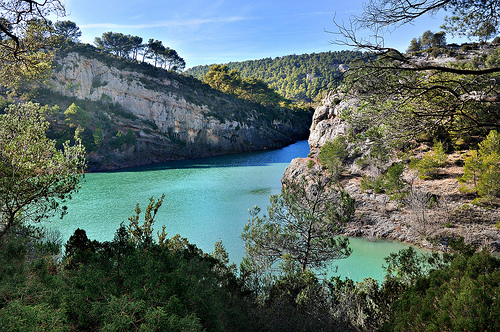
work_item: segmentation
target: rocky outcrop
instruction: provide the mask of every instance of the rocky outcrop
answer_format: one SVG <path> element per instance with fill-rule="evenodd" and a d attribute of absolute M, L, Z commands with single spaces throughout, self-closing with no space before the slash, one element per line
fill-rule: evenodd
<path fill-rule="evenodd" d="M 412 172 L 407 170 L 404 175 L 410 194 L 406 199 L 398 201 L 383 193 L 376 193 L 372 190 L 361 190 L 361 182 L 363 175 L 375 176 L 378 170 L 372 165 L 358 166 L 356 160 L 369 150 L 370 145 L 368 141 L 364 146 L 349 146 L 350 158 L 344 166 L 345 171 L 341 177 L 341 184 L 356 201 L 356 211 L 354 220 L 347 225 L 345 232 L 346 236 L 389 239 L 413 244 L 430 249 L 447 250 L 450 239 L 464 238 L 467 243 L 472 243 L 496 252 L 500 251 L 500 232 L 497 227 L 500 222 L 500 209 L 487 209 L 471 204 L 472 198 L 460 192 L 457 177 L 461 176 L 463 171 L 455 162 L 461 156 L 457 155 L 449 156 L 447 165 L 440 170 L 440 176 L 434 180 L 421 180 Z M 350 126 L 342 118 L 357 107 L 356 99 L 342 101 L 340 96 L 329 94 L 314 113 L 309 140 L 311 151 L 308 158 L 295 158 L 284 172 L 283 179 L 288 181 L 299 178 L 311 170 L 324 171 L 318 161 L 319 150 L 326 142 L 332 140 L 339 135 L 345 135 Z M 428 204 L 432 196 L 435 203 Z M 326 171 L 323 176 L 329 176 Z"/>
<path fill-rule="evenodd" d="M 281 117 L 274 118 L 259 107 L 216 91 L 194 79 L 171 73 L 155 70 L 152 76 L 136 70 L 118 68 L 100 59 L 75 52 L 70 52 L 57 58 L 53 77 L 50 82 L 50 91 L 68 97 L 113 106 L 119 105 L 120 113 L 107 111 L 105 106 L 100 110 L 103 114 L 93 116 L 93 120 L 105 118 L 112 119 L 114 133 L 132 130 L 136 143 L 133 147 L 104 151 L 97 151 L 89 155 L 91 170 L 113 169 L 183 158 L 193 158 L 282 147 L 304 138 L 307 132 L 307 123 Z M 99 124 L 88 126 L 92 132 Z"/>

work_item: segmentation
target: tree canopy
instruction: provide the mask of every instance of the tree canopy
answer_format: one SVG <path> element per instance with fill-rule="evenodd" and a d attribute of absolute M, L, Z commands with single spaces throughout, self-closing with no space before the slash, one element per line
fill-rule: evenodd
<path fill-rule="evenodd" d="M 271 196 L 268 211 L 268 216 L 259 216 L 260 209 L 254 208 L 251 212 L 252 218 L 246 226 L 242 235 L 250 265 L 265 269 L 271 269 L 276 262 L 289 258 L 300 266 L 302 270 L 325 267 L 329 261 L 348 257 L 350 253 L 348 246 L 349 242 L 347 238 L 339 236 L 344 225 L 352 218 L 354 211 L 354 201 L 345 190 L 331 188 L 329 181 L 325 182 L 316 175 L 312 175 L 312 184 L 305 177 L 294 182 L 290 181 L 284 183 L 281 194 Z"/>
<path fill-rule="evenodd" d="M 33 1 L 31 0 L 8 0 L 0 2 L 0 10 L 1 14 L 0 25 L 0 84 L 7 87 L 11 86 L 21 79 L 39 78 L 48 73 L 52 56 L 50 52 L 42 51 L 43 48 L 53 45 L 56 41 L 51 37 L 52 28 L 50 22 L 45 18 L 52 13 L 59 16 L 64 16 L 65 12 L 64 6 L 60 0 Z"/>
<path fill-rule="evenodd" d="M 56 149 L 55 142 L 47 138 L 45 132 L 48 127 L 48 123 L 43 116 L 44 108 L 32 103 L 16 105 L 10 105 L 6 110 L 5 114 L 0 115 L 0 217 L 1 223 L 0 238 L 8 232 L 11 228 L 28 220 L 37 222 L 64 210 L 59 204 L 67 198 L 78 188 L 78 184 L 82 176 L 85 164 L 84 155 L 84 149 L 77 138 L 76 144 L 71 146 L 69 142 L 64 143 L 63 151 Z"/>
<path fill-rule="evenodd" d="M 73 42 L 78 42 L 82 34 L 79 27 L 77 26 L 75 22 L 67 20 L 65 21 L 57 21 L 54 25 L 54 32 L 55 34 L 60 36 L 65 40 L 69 40 Z"/>
<path fill-rule="evenodd" d="M 137 60 L 141 51 L 143 56 L 142 62 L 148 59 L 152 59 L 155 67 L 158 66 L 167 70 L 176 71 L 182 71 L 185 67 L 186 64 L 183 58 L 181 58 L 175 50 L 164 46 L 162 41 L 153 39 L 149 39 L 146 45 L 142 43 L 143 37 L 127 35 L 120 33 L 110 31 L 110 32 L 103 33 L 102 37 L 97 37 L 94 39 L 94 43 L 98 49 L 113 54 L 119 57 L 130 58 Z"/>
<path fill-rule="evenodd" d="M 500 4 L 495 0 L 429 0 L 419 1 L 413 0 L 409 1 L 395 0 L 371 0 L 365 4 L 363 14 L 353 17 L 352 22 L 357 28 L 367 28 L 373 31 L 396 28 L 404 24 L 410 23 L 419 17 L 426 14 L 434 14 L 441 10 L 445 11 L 450 14 L 445 18 L 444 30 L 454 35 L 465 36 L 471 38 L 477 38 L 480 40 L 487 40 L 497 34 L 500 15 Z"/>
<path fill-rule="evenodd" d="M 412 41 L 407 54 L 385 45 L 383 31 L 411 22 L 425 13 L 445 10 L 464 20 L 474 14 L 473 9 L 484 12 L 499 5 L 497 1 L 400 1 L 371 1 L 365 8 L 363 15 L 352 17 L 350 26 L 338 25 L 339 38 L 335 42 L 340 44 L 353 46 L 368 51 L 363 59 L 351 65 L 350 69 L 342 76 L 342 93 L 360 100 L 362 111 L 352 116 L 357 128 L 367 128 L 376 127 L 383 128 L 387 134 L 384 138 L 390 141 L 402 141 L 425 134 L 456 137 L 465 134 L 484 134 L 500 125 L 500 87 L 497 83 L 500 71 L 497 61 L 499 54 L 494 47 L 483 47 L 480 51 L 470 52 L 468 48 L 456 49 L 445 46 L 444 32 L 433 33 L 427 30 L 420 38 Z M 372 29 L 374 38 L 365 39 L 358 37 L 363 29 Z M 497 19 L 498 10 L 494 15 L 484 15 L 484 21 L 494 25 Z M 455 56 L 449 61 L 440 61 L 436 58 L 441 54 L 445 56 Z M 465 27 L 453 25 L 457 30 L 465 33 Z M 445 31 L 451 30 L 445 27 Z"/>
<path fill-rule="evenodd" d="M 296 102 L 309 103 L 316 102 L 323 94 L 330 84 L 349 64 L 353 60 L 362 56 L 362 52 L 350 51 L 339 51 L 335 52 L 326 52 L 296 55 L 290 55 L 273 58 L 267 58 L 256 60 L 251 60 L 240 62 L 232 62 L 225 64 L 229 71 L 234 70 L 240 73 L 242 78 L 253 78 L 261 80 L 285 98 Z M 214 65 L 208 65 L 204 66 L 197 66 L 186 70 L 186 73 L 202 80 Z"/>

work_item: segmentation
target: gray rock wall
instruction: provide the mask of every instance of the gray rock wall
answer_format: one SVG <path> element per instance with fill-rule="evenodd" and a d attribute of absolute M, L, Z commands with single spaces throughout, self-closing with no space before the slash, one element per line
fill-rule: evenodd
<path fill-rule="evenodd" d="M 247 114 L 246 119 L 234 120 L 223 120 L 212 115 L 220 110 L 186 101 L 182 93 L 176 93 L 180 81 L 164 78 L 154 78 L 134 71 L 122 70 L 109 66 L 97 59 L 88 58 L 78 53 L 70 53 L 63 58 L 57 59 L 58 64 L 50 83 L 50 89 L 65 96 L 109 103 L 118 103 L 125 111 L 135 115 L 138 119 L 153 122 L 158 128 L 156 133 L 147 133 L 141 130 L 141 124 L 127 123 L 126 128 L 137 130 L 138 143 L 136 148 L 126 153 L 114 153 L 111 159 L 108 152 L 107 160 L 113 159 L 104 169 L 118 168 L 182 158 L 193 158 L 281 147 L 292 143 L 305 134 L 305 126 L 285 124 L 280 121 L 268 122 L 257 121 L 252 113 Z M 98 152 L 93 159 L 97 169 L 100 169 Z"/>
<path fill-rule="evenodd" d="M 346 226 L 345 232 L 346 236 L 357 236 L 374 239 L 379 238 L 401 241 L 432 249 L 447 250 L 450 238 L 464 237 L 465 241 L 493 251 L 500 251 L 500 234 L 495 225 L 500 216 L 500 209 L 486 209 L 471 204 L 471 198 L 461 193 L 459 184 L 456 177 L 462 174 L 462 170 L 450 161 L 442 171 L 443 177 L 433 180 L 420 180 L 415 173 L 408 170 L 404 173 L 405 180 L 411 184 L 409 197 L 404 201 L 395 201 L 387 194 L 361 189 L 362 175 L 377 176 L 377 169 L 371 165 L 360 169 L 351 153 L 351 158 L 344 166 L 345 171 L 341 180 L 342 185 L 356 201 L 356 211 L 354 220 Z M 309 140 L 311 151 L 308 158 L 298 158 L 293 160 L 283 173 L 283 182 L 300 178 L 312 170 L 322 172 L 326 178 L 329 173 L 320 166 L 318 159 L 320 149 L 325 143 L 340 135 L 345 135 L 350 126 L 340 116 L 346 112 L 354 112 L 358 101 L 353 100 L 341 101 L 337 95 L 330 94 L 323 100 L 314 113 Z M 349 146 L 348 150 L 355 148 L 362 153 L 369 151 L 370 143 L 366 142 L 363 146 Z M 420 199 L 432 196 L 437 197 L 437 204 L 431 207 Z"/>

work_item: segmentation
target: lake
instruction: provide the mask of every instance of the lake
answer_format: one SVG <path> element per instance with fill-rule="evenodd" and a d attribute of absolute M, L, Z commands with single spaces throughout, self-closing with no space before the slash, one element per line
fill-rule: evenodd
<path fill-rule="evenodd" d="M 302 141 L 281 149 L 199 159 L 170 162 L 149 166 L 118 171 L 86 174 L 80 190 L 68 203 L 68 214 L 62 219 L 53 220 L 50 226 L 59 230 L 65 243 L 77 227 L 84 229 L 91 240 L 108 241 L 113 239 L 114 233 L 121 223 L 128 223 L 128 217 L 132 216 L 137 202 L 144 211 L 151 197 L 158 199 L 165 193 L 165 200 L 157 215 L 155 229 L 160 229 L 164 224 L 170 238 L 178 233 L 206 252 L 212 252 L 215 241 L 222 240 L 233 262 L 239 263 L 244 255 L 244 244 L 240 236 L 249 216 L 248 210 L 257 204 L 264 212 L 269 202 L 269 195 L 279 193 L 281 188 L 281 177 L 285 169 L 293 158 L 307 156 L 309 149 L 307 141 Z M 338 274 L 360 281 L 365 277 L 379 279 L 383 277 L 382 263 L 389 253 L 409 247 L 401 243 L 385 241 L 370 241 L 355 238 L 350 240 L 353 252 L 348 259 L 335 262 L 338 266 Z"/>

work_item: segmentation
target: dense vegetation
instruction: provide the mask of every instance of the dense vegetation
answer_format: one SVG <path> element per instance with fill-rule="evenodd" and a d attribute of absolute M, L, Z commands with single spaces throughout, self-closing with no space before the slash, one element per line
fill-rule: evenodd
<path fill-rule="evenodd" d="M 53 72 L 62 71 L 62 62 L 66 55 L 74 52 L 91 59 L 96 59 L 111 67 L 130 72 L 144 74 L 141 84 L 148 89 L 181 96 L 188 102 L 200 106 L 209 106 L 205 116 L 211 116 L 221 121 L 237 121 L 241 123 L 248 123 L 252 121 L 253 125 L 261 127 L 272 127 L 275 120 L 281 123 L 293 123 L 305 133 L 310 123 L 311 111 L 307 108 L 298 108 L 287 102 L 264 84 L 258 84 L 258 89 L 244 95 L 229 94 L 211 87 L 195 78 L 159 68 L 151 64 L 103 52 L 95 47 L 87 44 L 64 43 L 58 50 L 53 65 Z M 32 84 L 18 84 L 15 89 L 7 90 L 1 98 L 1 109 L 21 97 L 25 99 L 34 99 L 41 104 L 50 106 L 50 112 L 46 112 L 51 125 L 47 133 L 49 137 L 56 140 L 59 148 L 67 140 L 72 140 L 77 130 L 88 154 L 93 154 L 97 159 L 89 159 L 91 170 L 99 166 L 99 158 L 111 156 L 117 151 L 124 152 L 137 147 L 141 132 L 160 136 L 182 146 L 182 143 L 173 131 L 169 132 L 160 131 L 157 125 L 153 121 L 141 120 L 117 103 L 113 103 L 110 96 L 103 93 L 98 101 L 68 97 L 53 91 L 42 84 Z M 107 85 L 108 82 L 94 79 L 92 89 Z M 67 85 L 66 90 L 77 89 L 78 86 Z M 177 84 L 160 84 L 164 79 Z M 129 79 L 124 72 L 123 77 Z M 172 154 L 172 158 L 180 157 Z"/>
<path fill-rule="evenodd" d="M 272 196 L 268 217 L 259 217 L 256 209 L 242 236 L 252 250 L 239 269 L 230 264 L 222 243 L 217 243 L 212 254 L 204 253 L 178 235 L 168 239 L 165 228 L 154 237 L 153 228 L 156 214 L 163 201 L 151 198 L 142 223 L 139 204 L 127 225 L 121 225 L 113 240 L 102 242 L 88 239 L 84 230 L 77 229 L 65 245 L 65 253 L 58 232 L 35 227 L 27 221 L 39 221 L 46 215 L 64 212 L 63 200 L 77 189 L 83 166 L 83 149 L 76 134 L 73 145 L 65 143 L 62 151 L 55 148 L 55 142 L 46 138 L 47 122 L 43 116 L 45 112 L 57 112 L 65 126 L 78 134 L 79 128 L 92 122 L 92 115 L 76 103 L 70 103 L 64 111 L 29 103 L 15 105 L 13 100 L 0 100 L 5 109 L 0 116 L 0 177 L 1 183 L 0 222 L 0 328 L 5 331 L 298 331 L 491 331 L 500 329 L 500 260 L 459 240 L 450 240 L 451 253 L 418 256 L 412 248 L 386 258 L 386 278 L 380 283 L 371 279 L 358 283 L 337 278 L 320 280 L 313 267 L 321 269 L 325 262 L 349 255 L 348 240 L 334 237 L 353 214 L 354 202 L 344 190 L 324 191 L 325 186 L 338 186 L 338 170 L 349 156 L 345 152 L 347 141 L 340 139 L 325 145 L 320 154 L 320 162 L 330 171 L 328 178 L 318 177 L 316 184 L 309 181 L 317 168 L 296 183 L 286 183 L 279 195 Z M 443 133 L 447 139 L 460 130 L 469 134 L 489 134 L 465 162 L 464 190 L 482 193 L 488 201 L 498 198 L 499 151 L 497 89 L 495 59 L 485 57 L 479 66 L 425 68 L 425 75 L 401 66 L 403 53 L 383 49 L 373 62 L 367 61 L 356 67 L 347 83 L 373 108 L 362 108 L 367 129 L 358 139 L 373 139 L 371 158 L 387 155 L 384 143 L 389 125 L 398 123 L 420 125 L 419 135 Z M 42 2 L 22 1 L 2 1 L 4 15 L 0 27 L 5 34 L 0 44 L 2 67 L 0 79 L 16 83 L 37 71 L 8 71 L 18 64 L 32 61 L 50 33 L 43 24 L 26 24 L 27 30 L 9 30 L 9 25 L 45 16 L 62 8 L 58 0 Z M 477 14 L 481 9 L 498 8 L 498 2 L 433 0 L 431 9 L 451 8 L 453 15 L 447 22 L 460 33 L 485 38 L 496 32 L 496 16 L 488 18 Z M 414 164 L 424 178 L 436 176 L 434 170 L 445 157 L 444 145 L 437 142 L 431 152 Z M 395 163 L 379 179 L 379 189 L 389 193 L 401 191 L 401 164 Z M 394 97 L 406 92 L 414 94 L 396 106 L 377 90 L 369 89 L 382 86 Z M 372 11 L 373 19 L 392 19 L 396 9 Z M 447 96 L 458 81 L 469 98 L 458 103 L 463 94 Z M 419 9 L 429 3 L 415 3 L 403 2 L 403 11 Z M 377 4 L 383 9 L 397 0 L 372 1 L 366 10 Z M 41 32 L 39 43 L 29 44 L 34 32 Z M 40 71 L 48 68 L 47 58 L 40 57 Z M 18 57 L 19 52 L 31 55 Z M 367 76 L 370 80 L 359 84 Z M 115 139 L 128 140 L 127 136 Z"/>
<path fill-rule="evenodd" d="M 420 331 L 430 329 L 445 331 L 480 331 L 496 329 L 500 326 L 498 290 L 500 286 L 500 260 L 457 242 L 455 254 L 419 256 L 410 248 L 387 258 L 387 276 L 381 284 L 369 278 L 360 283 L 336 278 L 321 280 L 309 269 L 304 269 L 287 257 L 273 275 L 264 277 L 255 271 L 243 268 L 239 271 L 231 264 L 221 243 L 217 243 L 213 253 L 207 255 L 178 235 L 168 239 L 164 230 L 154 240 L 152 230 L 155 214 L 161 202 L 152 200 L 145 212 L 143 223 L 139 222 L 140 208 L 130 219 L 129 226 L 120 225 L 113 240 L 102 242 L 88 239 L 84 230 L 77 229 L 65 245 L 65 254 L 61 256 L 61 241 L 56 232 L 19 225 L 0 241 L 0 325 L 3 331 L 254 331 L 369 331 L 381 328 L 385 331 Z"/>
<path fill-rule="evenodd" d="M 285 98 L 300 102 L 311 103 L 318 100 L 330 85 L 335 82 L 342 73 L 342 68 L 347 69 L 350 62 L 362 56 L 362 52 L 348 51 L 341 51 L 337 52 L 327 52 L 297 55 L 291 55 L 279 57 L 273 59 L 269 58 L 239 62 L 231 62 L 225 65 L 231 70 L 236 70 L 244 78 L 254 77 L 263 81 Z M 208 73 L 211 65 L 191 67 L 184 72 L 201 80 Z"/>

